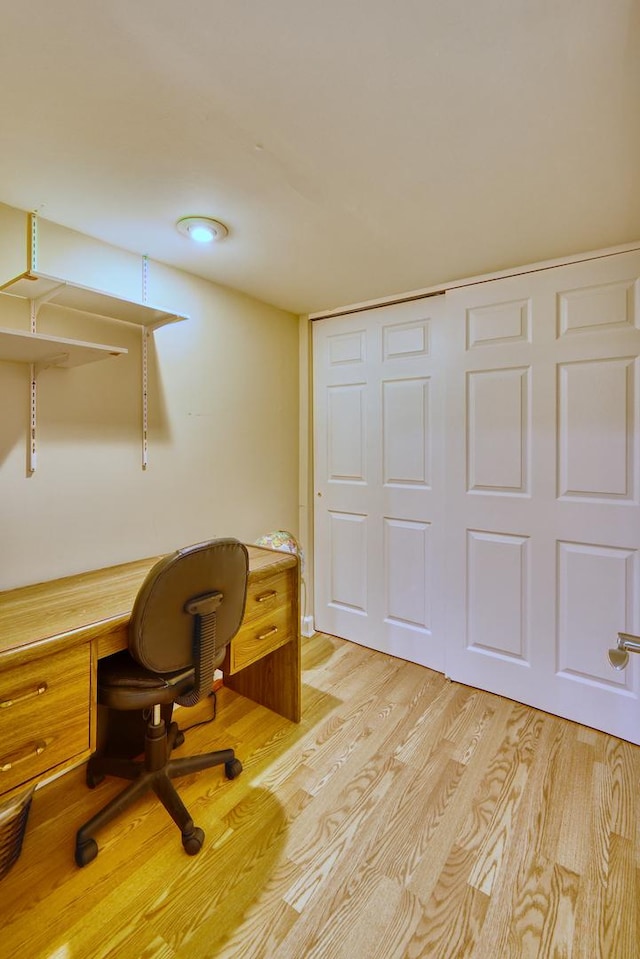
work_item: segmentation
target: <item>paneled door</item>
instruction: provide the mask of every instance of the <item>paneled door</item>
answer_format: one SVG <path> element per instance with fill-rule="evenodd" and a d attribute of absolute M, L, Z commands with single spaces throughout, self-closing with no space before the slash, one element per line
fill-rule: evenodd
<path fill-rule="evenodd" d="M 444 667 L 442 587 L 444 519 L 442 404 L 443 374 L 444 296 L 438 296 L 313 323 L 314 374 L 315 542 L 315 622 L 318 629 L 441 671 Z"/>
<path fill-rule="evenodd" d="M 640 424 L 639 369 L 640 339 L 639 299 L 640 253 L 631 252 L 463 288 L 447 293 L 447 475 L 446 672 L 453 678 L 640 743 L 640 657 L 632 655 L 626 671 L 614 672 L 607 662 L 607 648 L 615 645 L 618 631 L 640 633 Z"/>

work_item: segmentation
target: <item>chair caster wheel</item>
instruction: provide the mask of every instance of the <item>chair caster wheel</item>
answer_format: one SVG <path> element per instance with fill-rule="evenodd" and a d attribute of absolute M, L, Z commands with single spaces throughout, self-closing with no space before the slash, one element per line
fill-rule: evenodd
<path fill-rule="evenodd" d="M 93 772 L 91 768 L 88 764 L 86 772 L 86 784 L 88 788 L 93 789 L 103 782 L 105 778 L 105 774 Z"/>
<path fill-rule="evenodd" d="M 230 780 L 238 777 L 242 771 L 243 767 L 239 759 L 235 758 L 229 762 L 225 763 L 225 771 L 226 777 Z"/>
<path fill-rule="evenodd" d="M 78 866 L 81 867 L 85 866 L 96 858 L 98 854 L 98 846 L 96 840 L 89 838 L 82 843 L 76 843 L 75 856 L 75 861 Z"/>
<path fill-rule="evenodd" d="M 185 739 L 184 733 L 182 731 L 178 730 L 174 740 L 174 749 L 180 746 L 184 743 Z"/>
<path fill-rule="evenodd" d="M 198 827 L 193 827 L 192 831 L 187 834 L 182 833 L 182 843 L 185 850 L 191 856 L 196 855 L 202 847 L 204 840 L 204 833 L 202 829 Z"/>

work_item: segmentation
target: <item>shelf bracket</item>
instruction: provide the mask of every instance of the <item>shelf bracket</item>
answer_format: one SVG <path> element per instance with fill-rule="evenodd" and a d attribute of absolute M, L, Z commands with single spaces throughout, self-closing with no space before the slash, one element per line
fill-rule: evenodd
<path fill-rule="evenodd" d="M 38 297 L 30 300 L 30 303 L 34 304 L 36 318 L 39 311 L 40 307 L 48 302 L 56 296 L 60 290 L 65 288 L 68 284 L 61 282 L 50 290 Z"/>
<path fill-rule="evenodd" d="M 69 353 L 62 352 L 58 354 L 54 354 L 41 360 L 34 365 L 35 373 L 35 377 L 42 371 L 59 365 L 69 360 Z"/>

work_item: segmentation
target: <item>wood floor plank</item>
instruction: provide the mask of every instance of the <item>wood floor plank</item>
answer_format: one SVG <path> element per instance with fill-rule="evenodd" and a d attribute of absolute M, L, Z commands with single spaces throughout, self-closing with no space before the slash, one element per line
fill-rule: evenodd
<path fill-rule="evenodd" d="M 429 830 L 429 845 L 422 860 L 409 880 L 408 887 L 424 902 L 428 901 L 452 850 L 458 843 L 474 810 L 478 795 L 483 789 L 486 776 L 496 752 L 496 745 L 505 736 L 512 704 L 498 700 L 490 721 L 486 726 L 483 737 L 474 753 L 472 761 L 466 765 L 457 764 L 462 775 L 459 782 L 439 813 L 439 802 L 426 804 L 423 812 L 424 828 Z M 477 844 L 481 841 L 483 833 L 477 835 Z"/>
<path fill-rule="evenodd" d="M 303 914 L 283 942 L 280 954 L 308 959 L 351 959 L 354 955 L 370 956 L 391 918 L 396 912 L 401 891 L 398 885 L 370 871 L 361 871 L 356 868 L 348 882 L 340 887 L 342 894 L 330 896 L 319 902 L 313 912 Z"/>
<path fill-rule="evenodd" d="M 564 930 L 568 923 L 573 927 L 578 876 L 562 869 L 547 855 L 549 849 L 556 851 L 558 830 L 556 823 L 558 809 L 549 804 L 556 799 L 553 787 L 557 781 L 557 760 L 564 737 L 558 735 L 558 726 L 545 715 L 528 770 L 527 781 L 512 824 L 510 840 L 505 846 L 503 860 L 491 891 L 491 897 L 477 946 L 478 955 L 495 952 L 499 956 L 537 957 L 541 940 L 546 937 L 550 942 L 554 935 L 563 942 L 566 937 Z M 557 870 L 564 879 L 561 889 L 557 888 Z M 557 917 L 551 920 L 551 931 L 548 923 L 557 902 Z"/>
<path fill-rule="evenodd" d="M 532 764 L 526 801 L 522 807 L 522 821 L 520 826 L 526 837 L 527 846 L 531 851 L 531 856 L 547 862 L 557 861 L 560 837 L 562 830 L 562 813 L 565 807 L 570 808 L 565 795 L 567 776 L 566 760 L 571 751 L 574 732 L 573 726 L 551 716 L 546 716 L 536 755 Z"/>
<path fill-rule="evenodd" d="M 640 959 L 640 749 L 601 733 L 450 681 L 442 675 L 319 633 L 303 647 L 303 718 L 298 726 L 224 688 L 219 692 L 217 721 L 189 730 L 182 754 L 230 745 L 239 750 L 244 774 L 230 783 L 220 769 L 189 775 L 177 784 L 183 800 L 207 835 L 200 854 L 186 857 L 175 826 L 153 796 L 145 797 L 100 833 L 98 859 L 80 871 L 73 862 L 74 831 L 123 785 L 112 780 L 88 791 L 81 768 L 36 791 L 21 859 L 0 882 L 0 957 L 22 955 L 35 959 L 429 959 Z M 210 702 L 180 713 L 185 723 L 209 717 Z"/>
<path fill-rule="evenodd" d="M 611 776 L 610 783 L 612 807 L 612 829 L 619 836 L 633 841 L 638 823 L 638 779 L 634 772 L 633 759 L 635 748 L 631 744 L 609 737 L 607 741 L 606 756 L 606 767 L 610 770 Z"/>
<path fill-rule="evenodd" d="M 421 922 L 415 934 L 413 951 L 410 943 L 409 955 L 421 956 L 426 955 L 447 959 L 467 959 L 473 955 L 489 902 L 489 896 L 469 885 L 468 878 L 474 863 L 474 852 L 468 848 L 456 845 L 452 849 L 430 897 L 425 904 Z M 415 951 L 416 944 L 421 951 Z"/>
<path fill-rule="evenodd" d="M 614 834 L 611 839 L 604 909 L 604 954 L 612 954 L 612 950 L 617 949 L 621 955 L 632 955 L 640 940 L 640 930 L 636 925 L 636 910 L 621 908 L 626 896 L 633 893 L 634 885 L 636 889 L 636 900 L 640 895 L 640 889 L 636 885 L 636 871 L 634 867 L 634 856 L 633 843 L 629 840 Z"/>

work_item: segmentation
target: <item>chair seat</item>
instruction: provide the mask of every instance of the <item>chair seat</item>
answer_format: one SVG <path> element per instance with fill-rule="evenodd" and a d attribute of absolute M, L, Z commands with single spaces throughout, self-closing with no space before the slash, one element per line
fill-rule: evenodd
<path fill-rule="evenodd" d="M 102 661 L 99 668 L 98 685 L 98 703 L 122 711 L 150 708 L 154 705 L 163 705 L 175 702 L 176 697 L 188 691 L 195 684 L 195 670 L 192 665 L 173 672 L 161 674 L 149 671 L 139 664 L 125 650 Z"/>

